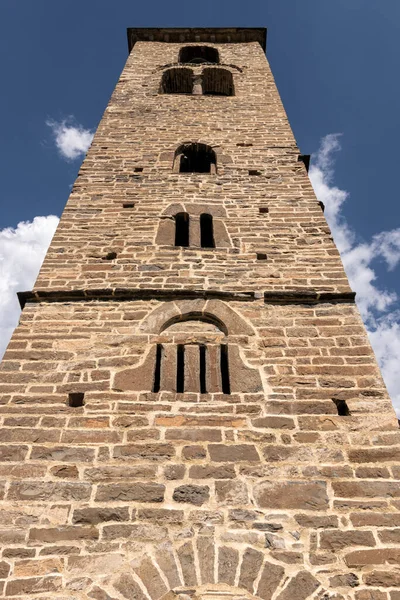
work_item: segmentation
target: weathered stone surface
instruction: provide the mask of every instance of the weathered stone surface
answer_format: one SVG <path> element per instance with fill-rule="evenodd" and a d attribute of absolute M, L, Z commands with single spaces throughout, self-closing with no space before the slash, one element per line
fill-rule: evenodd
<path fill-rule="evenodd" d="M 234 445 L 210 444 L 209 449 L 210 456 L 212 461 L 220 462 L 259 461 L 260 459 L 255 446 L 251 445 L 238 444 Z"/>
<path fill-rule="evenodd" d="M 328 500 L 326 488 L 326 484 L 320 481 L 310 482 L 295 481 L 281 482 L 266 481 L 255 486 L 254 493 L 255 499 L 260 507 L 272 508 L 289 509 L 323 510 L 327 508 L 328 504 Z"/>
<path fill-rule="evenodd" d="M 280 583 L 283 577 L 284 573 L 284 567 L 268 562 L 267 561 L 264 565 L 261 577 L 259 581 L 257 591 L 257 595 L 265 600 L 270 600 Z"/>
<path fill-rule="evenodd" d="M 240 573 L 239 580 L 239 587 L 245 588 L 251 593 L 253 593 L 254 583 L 257 577 L 263 561 L 263 554 L 260 552 L 251 548 L 247 548 L 243 556 Z"/>
<path fill-rule="evenodd" d="M 148 592 L 153 600 L 161 597 L 167 592 L 167 588 L 155 566 L 149 558 L 144 558 L 141 562 L 139 566 L 135 568 L 135 572 L 140 578 L 146 587 Z"/>
<path fill-rule="evenodd" d="M 348 553 L 345 558 L 345 562 L 349 567 L 353 567 L 371 565 L 377 565 L 389 563 L 390 564 L 394 564 L 400 560 L 400 548 L 381 548 L 383 549 L 361 550 Z"/>
<path fill-rule="evenodd" d="M 124 484 L 120 483 L 116 484 L 107 484 L 98 486 L 96 497 L 96 501 L 100 502 L 115 501 L 127 501 L 150 502 L 163 502 L 164 496 L 165 486 L 159 484 L 136 482 L 133 484 Z"/>
<path fill-rule="evenodd" d="M 176 502 L 185 503 L 189 503 L 194 504 L 199 506 L 203 504 L 209 499 L 209 486 L 187 485 L 183 485 L 176 488 L 173 493 L 173 498 Z"/>
<path fill-rule="evenodd" d="M 214 572 L 215 550 L 215 546 L 213 538 L 202 536 L 200 536 L 197 541 L 197 552 L 199 560 L 201 583 L 214 583 Z"/>
<path fill-rule="evenodd" d="M 73 513 L 72 522 L 76 524 L 84 524 L 95 525 L 102 522 L 111 521 L 129 521 L 129 507 L 113 508 L 102 507 L 104 508 L 90 508 L 76 509 Z"/>
<path fill-rule="evenodd" d="M 178 548 L 177 551 L 180 563 L 185 585 L 197 585 L 197 581 L 196 570 L 194 562 L 194 552 L 193 547 L 191 542 L 187 542 Z"/>
<path fill-rule="evenodd" d="M 218 557 L 218 582 L 222 583 L 226 583 L 228 585 L 234 585 L 237 568 L 239 561 L 239 554 L 237 550 L 230 547 L 223 546 L 219 548 Z"/>
<path fill-rule="evenodd" d="M 294 597 L 298 600 L 304 600 L 316 591 L 320 585 L 317 579 L 313 575 L 306 571 L 302 571 L 292 578 L 282 592 L 276 597 L 280 600 L 289 600 Z"/>
<path fill-rule="evenodd" d="M 334 551 L 351 546 L 374 546 L 376 545 L 374 537 L 372 533 L 368 531 L 349 531 L 327 530 L 320 533 L 320 541 L 319 545 L 321 549 L 328 550 L 334 550 Z"/>
<path fill-rule="evenodd" d="M 134 579 L 129 573 L 122 573 L 118 578 L 113 584 L 113 587 L 125 598 L 132 600 L 148 600 L 144 592 L 143 592 L 138 584 Z"/>
<path fill-rule="evenodd" d="M 234 480 L 236 481 L 225 480 L 227 481 L 216 481 L 215 484 L 216 497 L 219 505 L 224 506 L 240 505 L 248 503 L 248 494 L 246 484 L 242 481 Z"/>

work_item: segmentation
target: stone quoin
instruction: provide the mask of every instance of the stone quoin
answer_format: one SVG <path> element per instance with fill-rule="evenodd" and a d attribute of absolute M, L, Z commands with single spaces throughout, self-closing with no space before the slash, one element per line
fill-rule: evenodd
<path fill-rule="evenodd" d="M 309 159 L 297 146 L 265 55 L 266 29 L 251 28 L 210 29 L 128 29 L 129 57 L 87 153 L 33 290 L 19 293 L 23 312 L 0 368 L 0 445 L 0 597 L 9 599 L 106 600 L 254 600 L 400 600 L 400 434 L 397 421 L 330 231 L 307 174 Z"/>

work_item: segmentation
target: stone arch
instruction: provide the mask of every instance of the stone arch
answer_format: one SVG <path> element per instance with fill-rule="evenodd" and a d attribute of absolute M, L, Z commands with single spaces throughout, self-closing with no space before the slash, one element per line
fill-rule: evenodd
<path fill-rule="evenodd" d="M 214 535 L 199 535 L 193 538 L 172 544 L 170 541 L 148 548 L 144 557 L 130 563 L 115 573 L 102 587 L 96 586 L 97 596 L 90 593 L 88 597 L 102 600 L 108 598 L 119 598 L 141 600 L 222 600 L 256 599 L 265 600 L 307 600 L 318 591 L 320 596 L 325 593 L 320 581 L 310 572 L 300 567 L 296 571 L 272 557 L 267 549 L 248 545 L 243 548 L 231 543 L 218 542 Z M 108 595 L 100 596 L 100 590 Z"/>
<path fill-rule="evenodd" d="M 251 336 L 255 334 L 254 330 L 248 322 L 226 303 L 221 300 L 210 300 L 200 299 L 198 300 L 178 300 L 164 303 L 151 312 L 142 324 L 141 331 L 147 333 L 160 334 L 165 328 L 166 323 L 176 322 L 180 320 L 188 320 L 191 315 L 204 316 L 209 319 L 213 319 L 224 325 L 222 331 L 226 331 L 226 335 L 244 335 Z"/>

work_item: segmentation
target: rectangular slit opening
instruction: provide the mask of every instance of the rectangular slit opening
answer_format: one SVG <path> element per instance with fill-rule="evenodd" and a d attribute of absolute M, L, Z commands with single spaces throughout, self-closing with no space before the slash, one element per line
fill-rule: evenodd
<path fill-rule="evenodd" d="M 177 364 L 176 385 L 177 393 L 184 393 L 184 372 L 185 368 L 184 351 L 184 345 L 177 345 Z"/>
<path fill-rule="evenodd" d="M 133 203 L 123 203 L 123 208 L 133 208 L 135 207 L 135 203 L 131 202 Z"/>
<path fill-rule="evenodd" d="M 69 406 L 75 408 L 84 406 L 84 393 L 78 392 L 74 393 L 69 393 L 68 398 L 68 402 Z"/>
<path fill-rule="evenodd" d="M 157 344 L 156 354 L 156 358 L 154 374 L 153 386 L 153 390 L 152 391 L 157 394 L 160 390 L 161 372 L 161 364 L 162 358 L 163 348 L 161 344 Z"/>
<path fill-rule="evenodd" d="M 207 393 L 206 382 L 206 346 L 201 345 L 199 348 L 200 352 L 200 392 L 201 394 L 205 394 Z"/>
<path fill-rule="evenodd" d="M 338 415 L 341 416 L 351 416 L 351 414 L 347 404 L 345 400 L 335 399 L 333 399 L 334 404 L 335 403 L 337 410 Z"/>
<path fill-rule="evenodd" d="M 269 208 L 264 206 L 265 207 L 259 207 L 259 213 L 261 214 L 265 214 L 269 212 Z"/>
<path fill-rule="evenodd" d="M 143 172 L 143 167 L 135 167 L 134 170 L 135 173 L 142 172 Z"/>
<path fill-rule="evenodd" d="M 231 394 L 230 385 L 229 369 L 228 358 L 228 348 L 226 344 L 220 346 L 220 364 L 221 370 L 222 392 L 225 394 Z"/>

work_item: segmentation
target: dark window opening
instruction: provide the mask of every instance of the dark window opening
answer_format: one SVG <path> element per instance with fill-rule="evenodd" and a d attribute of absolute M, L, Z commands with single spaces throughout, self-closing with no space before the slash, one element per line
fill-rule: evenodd
<path fill-rule="evenodd" d="M 200 217 L 200 228 L 201 248 L 214 248 L 215 244 L 213 230 L 213 217 L 209 214 L 203 213 Z"/>
<path fill-rule="evenodd" d="M 253 144 L 251 143 L 240 142 L 242 143 L 237 143 L 236 146 L 241 147 L 249 147 L 253 146 Z"/>
<path fill-rule="evenodd" d="M 133 208 L 135 207 L 135 203 L 123 203 L 123 208 Z"/>
<path fill-rule="evenodd" d="M 193 84 L 193 73 L 191 69 L 187 68 L 172 68 L 164 72 L 162 76 L 160 88 L 160 92 L 166 94 L 192 94 Z"/>
<path fill-rule="evenodd" d="M 268 254 L 259 252 L 257 253 L 256 254 L 257 260 L 267 260 L 267 255 Z"/>
<path fill-rule="evenodd" d="M 269 208 L 267 207 L 259 207 L 259 212 L 260 214 L 264 214 L 269 212 Z"/>
<path fill-rule="evenodd" d="M 335 403 L 337 410 L 338 415 L 341 416 L 350 416 L 351 414 L 347 404 L 345 400 L 333 399 L 334 404 Z"/>
<path fill-rule="evenodd" d="M 182 213 L 175 214 L 175 246 L 188 247 L 189 245 L 189 213 Z"/>
<path fill-rule="evenodd" d="M 199 349 L 200 353 L 200 393 L 203 394 L 207 393 L 206 376 L 206 346 L 200 345 Z"/>
<path fill-rule="evenodd" d="M 154 374 L 153 388 L 152 392 L 156 393 L 160 391 L 161 375 L 161 364 L 162 360 L 163 348 L 161 344 L 157 344 L 156 353 L 156 360 Z"/>
<path fill-rule="evenodd" d="M 251 176 L 257 176 L 261 175 L 261 171 L 254 169 L 252 169 L 248 171 L 248 174 Z"/>
<path fill-rule="evenodd" d="M 324 213 L 325 210 L 325 205 L 322 201 L 318 201 L 318 204 Z"/>
<path fill-rule="evenodd" d="M 207 46 L 186 46 L 180 49 L 178 61 L 181 63 L 189 63 L 196 64 L 206 62 L 215 64 L 219 64 L 219 54 L 217 49 Z"/>
<path fill-rule="evenodd" d="M 179 172 L 184 173 L 206 173 L 215 172 L 216 164 L 216 156 L 212 148 L 204 144 L 193 143 L 185 145 L 178 150 L 176 154 L 178 157 L 180 154 L 180 159 Z"/>
<path fill-rule="evenodd" d="M 141 172 L 143 171 L 143 167 L 135 167 L 134 170 L 134 172 Z"/>
<path fill-rule="evenodd" d="M 220 346 L 220 362 L 221 372 L 222 390 L 223 394 L 230 394 L 230 380 L 229 373 L 228 352 L 228 348 L 226 344 Z"/>
<path fill-rule="evenodd" d="M 176 385 L 176 389 L 178 393 L 184 393 L 184 372 L 185 368 L 184 349 L 184 345 L 178 345 L 177 350 L 177 368 Z"/>
<path fill-rule="evenodd" d="M 234 96 L 234 86 L 232 73 L 226 69 L 218 68 L 204 68 L 202 75 L 202 86 L 204 95 L 209 95 Z"/>
<path fill-rule="evenodd" d="M 84 393 L 77 392 L 75 393 L 69 393 L 68 398 L 68 402 L 69 406 L 75 408 L 84 406 Z"/>
<path fill-rule="evenodd" d="M 108 253 L 103 257 L 101 258 L 104 260 L 113 260 L 117 258 L 117 253 L 113 251 L 112 251 Z"/>

